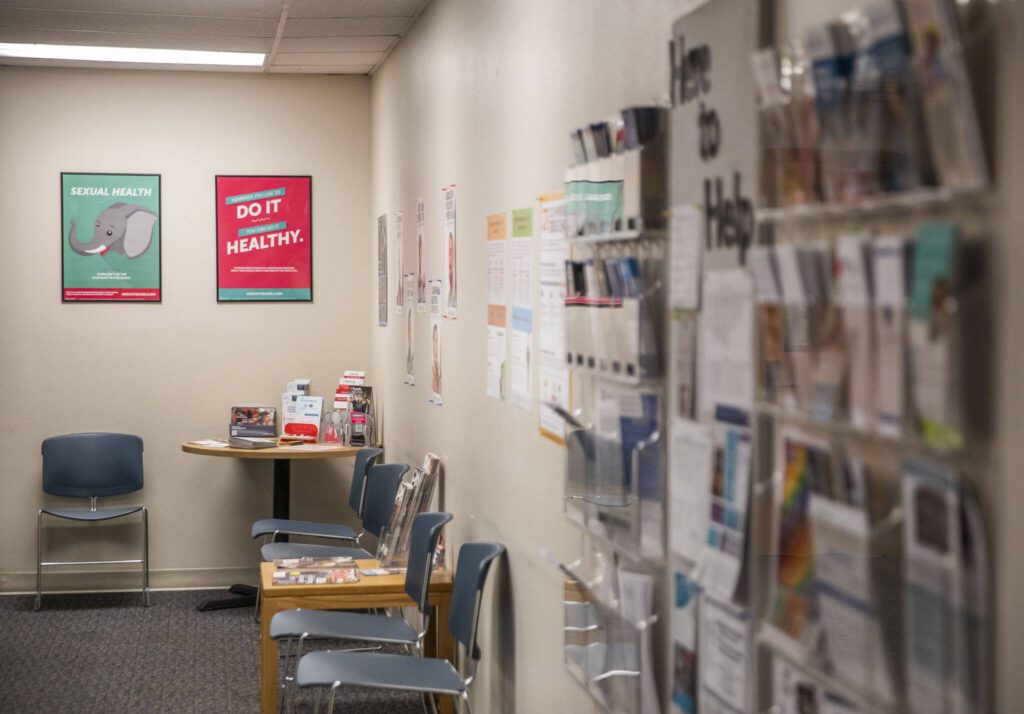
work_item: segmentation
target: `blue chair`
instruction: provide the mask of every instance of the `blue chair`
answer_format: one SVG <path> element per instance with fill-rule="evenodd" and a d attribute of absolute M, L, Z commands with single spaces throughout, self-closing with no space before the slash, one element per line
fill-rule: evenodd
<path fill-rule="evenodd" d="M 429 627 L 431 606 L 429 599 L 429 589 L 434 556 L 443 528 L 454 517 L 449 513 L 419 513 L 414 519 L 411 532 L 409 557 L 406 571 L 405 590 L 420 613 L 420 625 L 418 629 L 401 616 L 377 615 L 364 613 L 298 609 L 279 612 L 271 620 L 269 631 L 272 640 L 284 640 L 284 657 L 286 673 L 291 671 L 290 661 L 298 662 L 302 656 L 303 643 L 308 639 L 327 639 L 354 640 L 403 645 L 412 653 L 422 652 L 422 642 Z M 290 673 L 282 686 L 283 691 L 293 679 Z M 296 652 L 292 655 L 293 644 L 297 641 Z M 282 704 L 286 692 L 282 691 Z"/>
<path fill-rule="evenodd" d="M 259 520 L 253 524 L 251 531 L 252 537 L 271 536 L 274 541 L 279 534 L 315 537 L 327 539 L 350 540 L 358 542 L 362 534 L 358 534 L 352 529 L 342 524 L 315 522 L 290 519 L 271 519 Z M 364 510 L 365 488 L 365 477 L 368 470 L 376 464 L 383 454 L 383 449 L 371 447 L 359 449 L 356 456 L 348 499 L 348 506 L 361 518 Z"/>
<path fill-rule="evenodd" d="M 400 484 L 405 474 L 411 468 L 405 464 L 379 464 L 370 468 L 366 475 L 365 498 L 363 513 L 363 530 L 376 537 L 380 538 L 390 519 Z M 261 547 L 261 556 L 264 561 L 271 561 L 284 558 L 309 557 L 328 558 L 332 557 L 371 558 L 375 556 L 362 548 L 319 544 L 272 542 Z"/>
<path fill-rule="evenodd" d="M 134 435 L 109 433 L 79 433 L 51 437 L 42 441 L 42 488 L 45 493 L 57 496 L 90 499 L 89 508 L 44 507 L 39 509 L 37 520 L 37 590 L 34 609 L 39 610 L 41 606 L 43 568 L 72 565 L 125 564 L 142 564 L 143 590 L 145 606 L 149 606 L 148 537 L 148 510 L 141 506 L 121 506 L 98 508 L 98 497 L 122 495 L 139 491 L 143 488 L 143 439 Z M 138 512 L 142 513 L 143 539 L 142 558 L 132 560 L 44 562 L 43 557 L 42 528 L 44 514 L 67 520 L 95 523 L 127 516 Z"/>
<path fill-rule="evenodd" d="M 458 697 L 463 703 L 467 711 L 471 711 L 467 689 L 475 675 L 476 663 L 482 655 L 476 641 L 482 591 L 492 562 L 505 552 L 505 547 L 497 543 L 466 543 L 460 550 L 454 584 L 449 629 L 455 639 L 463 645 L 469 670 L 465 679 L 448 660 L 413 657 L 393 654 L 375 654 L 339 651 L 312 652 L 305 655 L 299 661 L 295 681 L 298 687 L 329 687 L 328 712 L 332 712 L 337 688 L 343 685 L 401 690 Z"/>

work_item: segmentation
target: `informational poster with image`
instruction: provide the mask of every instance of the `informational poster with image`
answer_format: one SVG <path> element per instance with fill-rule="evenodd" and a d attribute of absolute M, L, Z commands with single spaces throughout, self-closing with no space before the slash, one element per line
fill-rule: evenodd
<path fill-rule="evenodd" d="M 456 253 L 456 220 L 455 185 L 453 184 L 443 189 L 444 201 L 444 233 L 445 247 L 444 296 L 445 304 L 444 317 L 452 319 L 457 318 L 458 293 Z"/>
<path fill-rule="evenodd" d="M 396 282 L 396 315 L 402 315 L 404 307 L 404 289 L 403 236 L 403 212 L 398 210 L 395 214 L 395 237 L 396 259 L 396 268 L 395 273 L 397 277 Z"/>
<path fill-rule="evenodd" d="M 421 197 L 417 199 L 416 210 L 417 259 L 416 285 L 417 289 L 416 308 L 418 312 L 426 312 L 428 303 L 426 274 L 424 270 L 425 234 L 425 200 Z"/>
<path fill-rule="evenodd" d="M 311 176 L 229 176 L 216 176 L 217 232 L 217 299 L 222 302 L 239 301 L 312 301 L 312 261 Z"/>
<path fill-rule="evenodd" d="M 487 243 L 486 247 L 488 302 L 487 311 L 487 396 L 501 399 L 505 398 L 507 338 L 507 319 L 505 271 L 506 255 L 506 234 L 507 218 L 505 212 L 488 216 L 487 221 Z"/>
<path fill-rule="evenodd" d="M 430 301 L 431 389 L 431 396 L 427 402 L 439 406 L 443 405 L 442 392 L 442 338 L 441 329 L 443 306 L 443 282 L 439 280 L 429 281 Z"/>
<path fill-rule="evenodd" d="M 672 696 L 673 712 L 684 714 L 695 714 L 697 710 L 697 672 L 698 606 L 699 586 L 682 573 L 676 572 L 674 576 L 674 596 L 671 620 L 673 680 L 672 681 Z"/>
<path fill-rule="evenodd" d="M 565 202 L 562 192 L 541 197 L 540 224 L 540 285 L 539 330 L 540 433 L 560 444 L 564 444 L 565 422 L 552 407 L 556 406 L 569 411 L 569 376 L 565 356 L 565 309 L 566 287 L 565 263 L 569 256 L 565 225 Z"/>
<path fill-rule="evenodd" d="M 519 209 L 512 212 L 512 237 L 510 248 L 510 270 L 512 298 L 512 322 L 511 353 L 509 363 L 510 403 L 528 411 L 532 409 L 532 382 L 531 345 L 533 329 L 532 278 L 533 209 Z"/>
<path fill-rule="evenodd" d="M 415 386 L 415 313 L 412 307 L 415 301 L 416 283 L 416 273 L 407 273 L 404 277 L 404 301 L 406 305 L 405 315 L 406 321 L 406 340 L 407 344 L 406 365 L 404 383 L 410 386 Z"/>
<path fill-rule="evenodd" d="M 160 302 L 161 298 L 161 265 L 160 174 L 117 174 L 61 173 L 62 234 L 62 301 Z"/>
<path fill-rule="evenodd" d="M 383 214 L 378 217 L 377 249 L 378 291 L 378 326 L 386 326 L 388 321 L 387 300 L 388 289 L 387 284 L 388 273 L 387 256 L 387 214 Z"/>

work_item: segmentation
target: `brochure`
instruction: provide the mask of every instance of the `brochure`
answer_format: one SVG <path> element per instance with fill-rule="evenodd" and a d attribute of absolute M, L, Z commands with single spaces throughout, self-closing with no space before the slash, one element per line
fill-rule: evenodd
<path fill-rule="evenodd" d="M 307 585 L 318 584 L 344 584 L 360 582 L 358 571 L 354 568 L 336 568 L 328 570 L 277 570 L 272 575 L 271 584 L 275 586 L 294 585 L 303 584 Z"/>
<path fill-rule="evenodd" d="M 236 406 L 231 408 L 231 419 L 229 427 L 229 436 L 243 436 L 272 437 L 276 436 L 276 410 L 272 407 L 260 407 Z"/>

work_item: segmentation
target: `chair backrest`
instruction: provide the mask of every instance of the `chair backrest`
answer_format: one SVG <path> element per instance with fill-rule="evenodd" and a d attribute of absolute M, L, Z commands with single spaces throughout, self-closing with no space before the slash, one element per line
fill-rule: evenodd
<path fill-rule="evenodd" d="M 505 546 L 499 543 L 471 542 L 463 545 L 460 549 L 454 582 L 449 625 L 450 633 L 464 645 L 467 656 L 479 661 L 481 654 L 477 642 L 477 629 L 482 592 L 492 562 L 505 552 Z"/>
<path fill-rule="evenodd" d="M 366 476 L 366 492 L 362 523 L 364 530 L 379 538 L 389 523 L 399 486 L 405 473 L 411 468 L 405 464 L 379 464 L 370 468 Z"/>
<path fill-rule="evenodd" d="M 43 471 L 43 491 L 52 495 L 89 498 L 125 494 L 140 490 L 143 486 L 143 440 L 136 435 L 109 433 L 79 433 L 50 437 L 42 441 Z"/>
<path fill-rule="evenodd" d="M 348 503 L 350 507 L 360 518 L 364 510 L 365 492 L 365 478 L 368 470 L 375 465 L 383 454 L 383 449 L 374 447 L 367 447 L 359 450 L 356 455 Z"/>
<path fill-rule="evenodd" d="M 405 592 L 413 599 L 421 613 L 427 614 L 430 606 L 428 596 L 430 579 L 433 568 L 433 557 L 444 526 L 453 519 L 452 514 L 445 512 L 425 512 L 416 515 L 412 524 L 405 582 Z"/>

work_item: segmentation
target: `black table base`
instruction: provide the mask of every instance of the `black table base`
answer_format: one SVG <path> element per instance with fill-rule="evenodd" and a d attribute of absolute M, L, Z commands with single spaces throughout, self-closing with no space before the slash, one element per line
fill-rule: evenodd
<path fill-rule="evenodd" d="M 290 511 L 290 459 L 276 459 L 272 462 L 274 467 L 273 500 L 272 512 L 275 519 L 288 519 Z M 197 610 L 203 612 L 215 610 L 245 607 L 256 607 L 258 588 L 244 584 L 234 584 L 228 591 L 236 596 L 206 601 L 197 606 Z M 278 542 L 287 542 L 288 535 L 278 535 Z"/>

